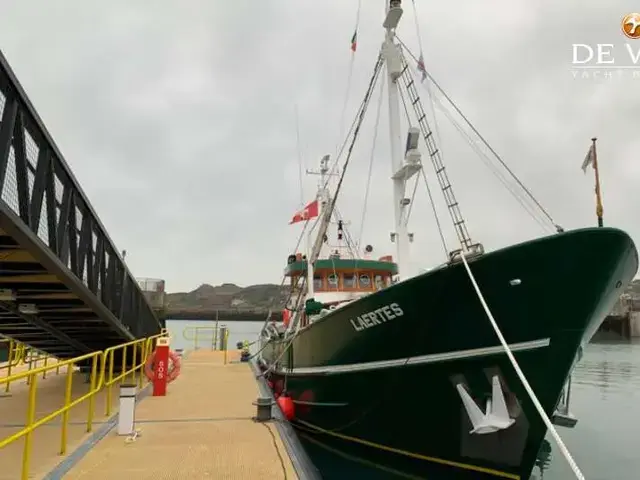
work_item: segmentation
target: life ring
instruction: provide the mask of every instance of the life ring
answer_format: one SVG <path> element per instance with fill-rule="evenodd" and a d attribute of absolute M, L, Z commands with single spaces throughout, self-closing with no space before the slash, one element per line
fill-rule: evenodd
<path fill-rule="evenodd" d="M 169 359 L 172 364 L 173 369 L 167 369 L 166 377 L 169 384 L 179 376 L 181 367 L 180 357 L 172 351 L 169 351 Z M 145 364 L 144 369 L 144 373 L 148 380 L 152 381 L 156 379 L 156 375 L 153 366 L 155 361 L 156 355 L 156 351 L 154 351 L 148 358 Z"/>

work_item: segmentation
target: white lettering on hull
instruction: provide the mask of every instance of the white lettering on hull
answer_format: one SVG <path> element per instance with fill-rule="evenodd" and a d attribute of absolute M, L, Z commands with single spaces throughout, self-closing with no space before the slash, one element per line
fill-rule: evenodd
<path fill-rule="evenodd" d="M 374 327 L 395 319 L 404 315 L 403 311 L 397 303 L 391 303 L 391 304 L 383 306 L 373 311 L 361 314 L 357 317 L 350 319 L 350 323 L 357 332 Z"/>

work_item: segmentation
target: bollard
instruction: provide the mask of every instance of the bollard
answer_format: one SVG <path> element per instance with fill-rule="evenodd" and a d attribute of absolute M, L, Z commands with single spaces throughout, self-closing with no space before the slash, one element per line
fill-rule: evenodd
<path fill-rule="evenodd" d="M 169 360 L 169 347 L 170 341 L 169 337 L 162 337 L 157 339 L 154 362 L 153 396 L 165 396 L 167 387 L 167 376 Z"/>
<path fill-rule="evenodd" d="M 136 384 L 122 384 L 120 387 L 119 408 L 117 434 L 122 436 L 126 435 L 127 436 L 135 434 L 135 415 L 136 393 Z"/>
<path fill-rule="evenodd" d="M 257 411 L 256 415 L 255 420 L 259 422 L 264 422 L 268 421 L 272 419 L 272 408 L 273 402 L 271 398 L 265 397 L 258 397 L 256 401 L 252 403 L 257 407 Z"/>

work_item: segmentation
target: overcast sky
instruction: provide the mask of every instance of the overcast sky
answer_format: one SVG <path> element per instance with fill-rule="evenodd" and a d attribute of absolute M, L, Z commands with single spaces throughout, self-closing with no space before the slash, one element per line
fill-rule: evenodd
<path fill-rule="evenodd" d="M 295 110 L 299 111 L 300 147 L 305 168 L 315 167 L 323 154 L 336 152 L 351 56 L 350 41 L 357 18 L 358 0 L 235 0 L 230 2 L 157 0 L 153 2 L 60 0 L 0 1 L 0 46 L 120 250 L 127 249 L 129 266 L 136 276 L 166 278 L 168 291 L 190 290 L 202 283 L 277 283 L 301 229 L 287 223 L 300 204 Z M 640 40 L 627 40 L 620 32 L 621 18 L 639 5 L 629 0 L 548 0 L 436 1 L 416 0 L 421 43 L 417 35 L 411 2 L 405 0 L 405 15 L 398 35 L 418 54 L 422 42 L 427 68 L 558 222 L 568 229 L 595 224 L 593 170 L 585 175 L 579 170 L 593 135 L 597 136 L 604 196 L 605 224 L 626 229 L 636 240 L 640 235 L 640 75 L 626 69 L 609 79 L 593 78 L 597 70 L 572 71 L 572 43 L 615 43 L 617 65 L 629 63 L 623 50 L 625 41 L 638 50 Z M 450 178 L 473 237 L 491 250 L 546 232 L 519 206 L 441 113 L 436 110 L 436 123 Z M 393 227 L 386 101 L 383 105 L 362 242 L 373 244 L 376 256 L 394 252 L 388 236 Z M 381 41 L 384 0 L 363 0 L 346 120 L 349 125 L 363 96 Z M 352 234 L 359 238 L 377 105 L 376 94 L 354 154 L 338 209 L 351 223 Z M 419 188 L 412 215 L 414 264 L 431 268 L 445 259 L 424 188 Z M 305 200 L 313 197 L 315 179 L 307 178 L 304 186 Z M 455 244 L 445 211 L 440 209 L 451 249 Z M 421 84 L 420 93 L 429 110 L 429 91 Z"/>

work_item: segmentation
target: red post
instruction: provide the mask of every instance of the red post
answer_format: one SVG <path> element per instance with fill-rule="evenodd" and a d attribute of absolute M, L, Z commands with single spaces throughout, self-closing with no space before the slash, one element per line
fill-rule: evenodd
<path fill-rule="evenodd" d="M 154 366 L 153 396 L 165 396 L 167 387 L 167 376 L 169 361 L 169 337 L 162 337 L 157 340 L 155 353 Z"/>

